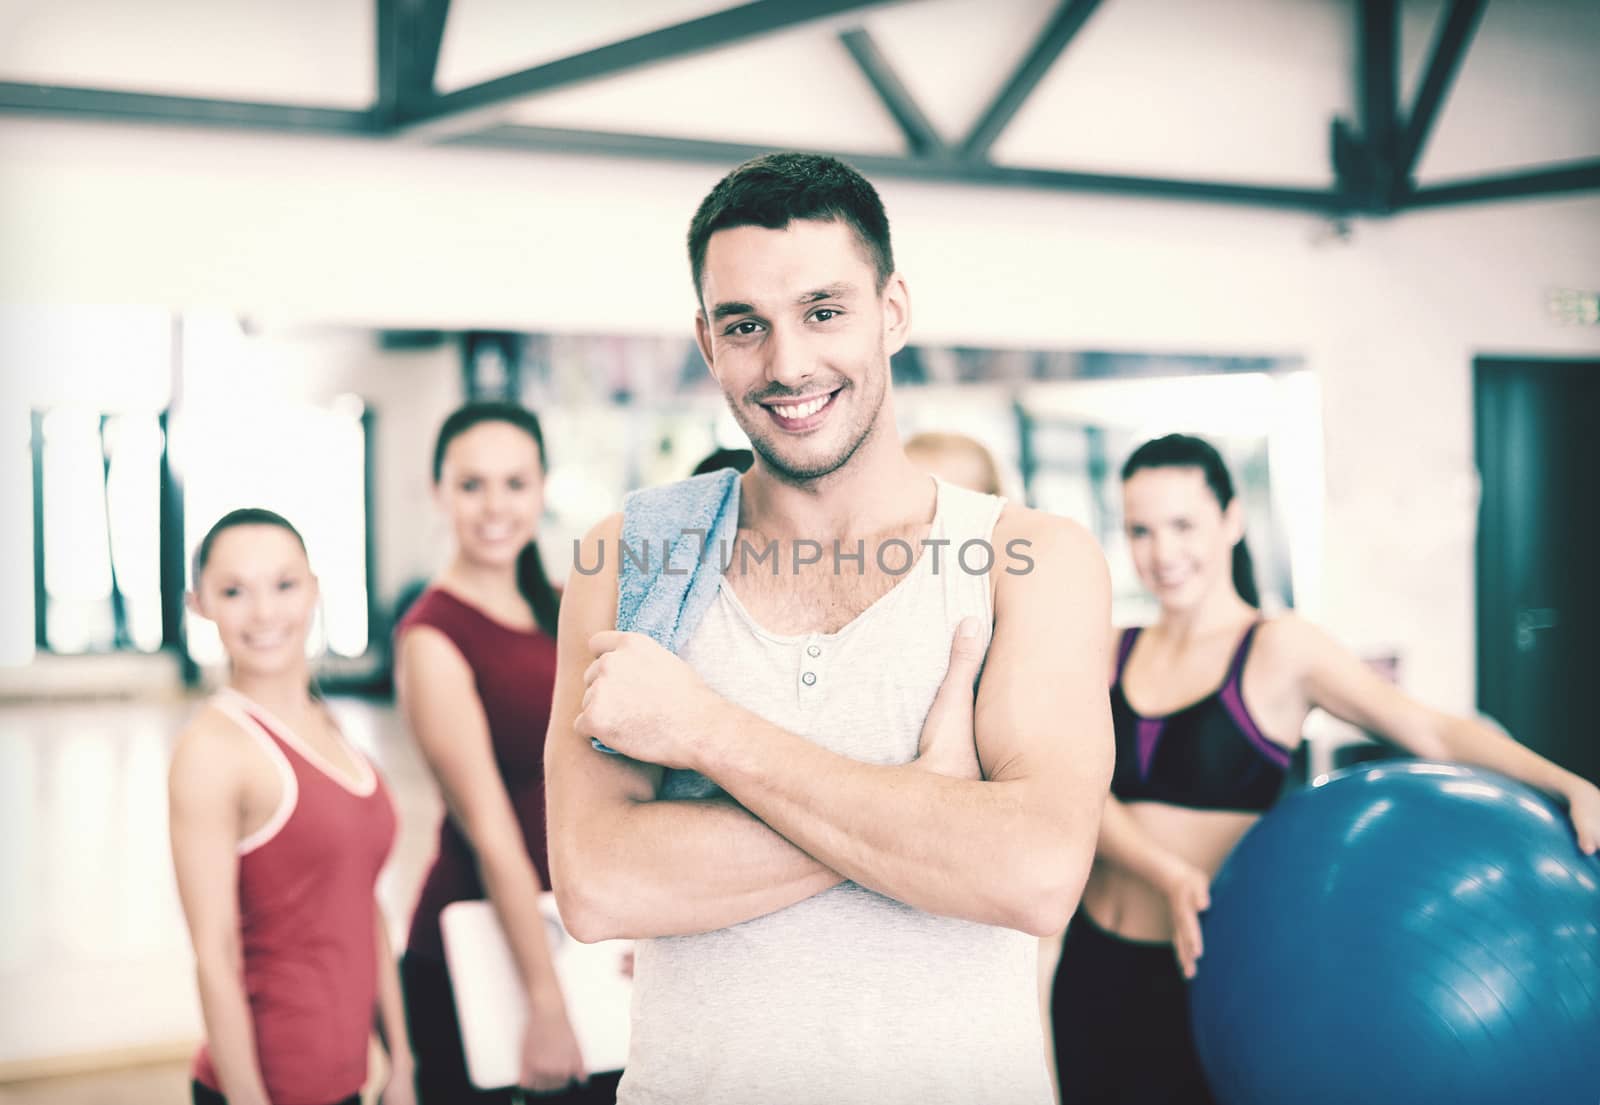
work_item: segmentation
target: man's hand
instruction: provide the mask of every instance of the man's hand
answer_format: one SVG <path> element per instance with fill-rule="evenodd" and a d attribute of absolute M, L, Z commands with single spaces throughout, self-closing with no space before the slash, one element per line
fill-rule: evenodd
<path fill-rule="evenodd" d="M 710 717 L 725 702 L 710 691 L 688 665 L 644 634 L 603 631 L 589 638 L 589 648 L 596 658 L 584 673 L 585 691 L 580 712 L 573 724 L 574 731 L 634 760 L 669 768 L 694 769 L 696 743 L 707 730 Z"/>
<path fill-rule="evenodd" d="M 979 618 L 967 617 L 961 622 L 954 637 L 946 676 L 932 703 L 921 733 L 917 764 L 933 773 L 966 780 L 980 780 L 983 776 L 976 749 L 974 723 L 975 684 L 985 653 Z"/>

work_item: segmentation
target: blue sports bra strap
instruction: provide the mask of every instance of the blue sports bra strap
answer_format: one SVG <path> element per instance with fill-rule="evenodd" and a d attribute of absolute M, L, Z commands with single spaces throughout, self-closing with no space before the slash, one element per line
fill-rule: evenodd
<path fill-rule="evenodd" d="M 1257 618 L 1249 627 L 1239 643 L 1230 666 L 1224 686 L 1232 685 L 1238 682 L 1242 675 L 1242 671 L 1257 631 L 1263 623 L 1263 619 Z"/>

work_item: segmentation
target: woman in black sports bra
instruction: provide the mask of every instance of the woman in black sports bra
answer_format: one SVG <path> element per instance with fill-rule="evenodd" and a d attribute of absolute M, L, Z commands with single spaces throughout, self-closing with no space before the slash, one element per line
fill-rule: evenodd
<path fill-rule="evenodd" d="M 1231 849 L 1277 796 L 1306 715 L 1317 706 L 1422 756 L 1479 763 L 1545 790 L 1567 802 L 1581 848 L 1592 853 L 1600 839 L 1600 790 L 1477 720 L 1443 714 L 1407 697 L 1320 630 L 1291 614 L 1262 620 L 1243 534 L 1243 514 L 1226 467 L 1214 448 L 1197 438 L 1171 434 L 1137 448 L 1122 470 L 1125 525 L 1139 578 L 1161 602 L 1156 624 L 1119 634 L 1109 680 L 1117 759 L 1094 865 L 1078 912 L 1063 937 L 1050 1003 L 1062 1105 L 1105 1102 L 1132 1105 L 1211 1102 L 1188 1027 L 1187 986 L 1202 955 L 1199 915 L 1208 905 L 1208 886 Z"/>

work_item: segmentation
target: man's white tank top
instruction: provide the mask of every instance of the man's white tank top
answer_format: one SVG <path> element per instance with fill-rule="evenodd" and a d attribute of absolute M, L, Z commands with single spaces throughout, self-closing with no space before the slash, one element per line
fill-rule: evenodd
<path fill-rule="evenodd" d="M 1037 939 L 1019 931 L 933 915 L 847 882 L 775 913 L 710 933 L 639 941 L 636 950 L 631 1050 L 618 1105 L 926 1105 L 1048 1105 L 1053 1097 L 1047 1074 L 1037 981 Z M 988 551 L 995 573 L 1018 563 L 991 542 L 1003 500 L 938 482 L 935 516 L 916 564 L 888 591 L 838 632 L 783 635 L 766 632 L 745 610 L 727 580 L 680 655 L 715 692 L 791 732 L 857 761 L 893 766 L 914 760 L 926 714 L 946 672 L 955 628 L 969 614 L 993 627 Z M 664 778 L 661 798 L 704 798 L 720 791 L 698 773 L 673 771 Z M 906 559 L 890 548 L 883 561 L 896 567 Z"/>

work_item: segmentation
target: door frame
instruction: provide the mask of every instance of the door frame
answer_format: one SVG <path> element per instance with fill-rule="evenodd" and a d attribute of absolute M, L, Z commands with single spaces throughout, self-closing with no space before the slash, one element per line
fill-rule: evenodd
<path fill-rule="evenodd" d="M 1530 526 L 1539 520 L 1527 515 L 1528 504 L 1511 492 L 1511 473 L 1491 470 L 1491 465 L 1507 465 L 1520 449 L 1538 448 L 1538 442 L 1517 440 L 1533 432 L 1517 418 L 1508 400 L 1511 389 L 1505 383 L 1522 377 L 1541 376 L 1554 383 L 1565 377 L 1600 371 L 1600 356 L 1551 356 L 1475 355 L 1472 362 L 1473 454 L 1480 492 L 1475 539 L 1474 597 L 1475 663 L 1475 691 L 1477 708 L 1517 732 L 1517 721 L 1527 713 L 1517 681 L 1512 677 L 1517 596 L 1507 594 L 1507 581 L 1519 578 L 1519 565 L 1512 543 L 1493 538 L 1499 527 Z"/>

